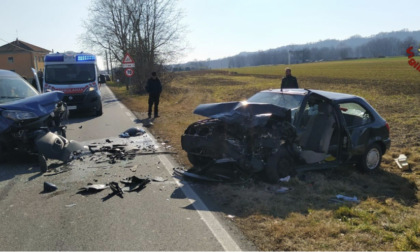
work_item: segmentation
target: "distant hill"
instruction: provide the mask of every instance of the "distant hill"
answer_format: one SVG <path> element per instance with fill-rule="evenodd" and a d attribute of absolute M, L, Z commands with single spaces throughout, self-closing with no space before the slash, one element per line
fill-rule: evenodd
<path fill-rule="evenodd" d="M 202 61 L 196 61 L 172 66 L 174 71 L 223 68 L 241 67 L 274 64 L 294 64 L 330 60 L 337 60 L 361 58 L 386 57 L 393 56 L 401 56 L 406 54 L 406 49 L 410 46 L 418 45 L 420 41 L 420 31 L 409 31 L 405 29 L 400 31 L 383 32 L 367 37 L 356 35 L 344 40 L 329 39 L 310 43 L 303 44 L 289 45 L 263 51 L 253 52 L 242 52 L 237 55 L 214 60 Z"/>

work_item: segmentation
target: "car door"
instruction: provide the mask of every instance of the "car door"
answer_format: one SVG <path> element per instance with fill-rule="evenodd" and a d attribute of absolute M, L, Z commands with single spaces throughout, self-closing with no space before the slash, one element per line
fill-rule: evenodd
<path fill-rule="evenodd" d="M 374 118 L 368 110 L 361 104 L 354 101 L 346 101 L 338 104 L 339 108 L 342 118 L 342 122 L 347 136 L 343 136 L 343 146 L 345 146 L 343 149 L 343 157 L 347 156 L 347 160 L 348 159 L 356 155 L 362 155 L 369 141 L 371 133 L 368 125 L 372 123 Z"/>

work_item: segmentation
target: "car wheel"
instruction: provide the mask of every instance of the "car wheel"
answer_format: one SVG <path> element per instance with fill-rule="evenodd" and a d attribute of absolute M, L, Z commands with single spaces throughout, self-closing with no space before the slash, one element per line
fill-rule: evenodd
<path fill-rule="evenodd" d="M 269 183 L 275 183 L 279 182 L 280 178 L 282 178 L 290 175 L 294 175 L 295 173 L 293 161 L 288 158 L 286 154 L 287 154 L 287 150 L 283 150 L 278 152 L 270 157 L 267 162 L 267 167 L 266 165 L 265 172 L 266 178 Z"/>
<path fill-rule="evenodd" d="M 379 145 L 377 144 L 371 144 L 373 145 L 369 146 L 364 155 L 363 155 L 359 165 L 362 170 L 368 172 L 372 172 L 378 169 L 381 163 L 382 157 L 382 151 Z"/>
<path fill-rule="evenodd" d="M 1 163 L 5 160 L 6 156 L 5 153 L 5 149 L 1 142 L 0 143 L 0 163 Z"/>
<path fill-rule="evenodd" d="M 197 166 L 204 166 L 208 164 L 213 161 L 213 159 L 208 157 L 205 157 L 194 154 L 188 153 L 187 155 L 188 159 L 192 165 Z"/>
<path fill-rule="evenodd" d="M 101 116 L 103 113 L 102 104 L 100 104 L 98 109 L 97 109 L 95 113 L 96 113 L 96 116 Z"/>

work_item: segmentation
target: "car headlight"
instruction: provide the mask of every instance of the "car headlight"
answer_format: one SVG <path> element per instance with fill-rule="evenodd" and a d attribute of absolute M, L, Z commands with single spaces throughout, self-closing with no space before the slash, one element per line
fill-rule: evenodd
<path fill-rule="evenodd" d="M 2 116 L 6 118 L 13 119 L 11 120 L 18 121 L 32 119 L 34 119 L 38 117 L 35 113 L 31 112 L 15 110 L 6 110 L 2 112 Z"/>
<path fill-rule="evenodd" d="M 93 87 L 89 87 L 89 92 L 91 92 L 95 90 L 95 88 Z"/>

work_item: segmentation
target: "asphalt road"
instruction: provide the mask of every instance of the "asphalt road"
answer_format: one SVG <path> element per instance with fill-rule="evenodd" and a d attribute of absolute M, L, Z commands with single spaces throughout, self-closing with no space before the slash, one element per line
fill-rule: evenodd
<path fill-rule="evenodd" d="M 202 200 L 195 186 L 172 176 L 172 169 L 178 166 L 169 155 L 161 154 L 136 155 L 132 160 L 119 160 L 113 164 L 96 161 L 106 159 L 106 155 L 99 153 L 87 154 L 67 164 L 49 160 L 49 172 L 42 174 L 37 164 L 36 158 L 21 154 L 14 155 L 0 166 L 0 250 L 122 250 L 213 250 L 256 250 L 253 246 L 244 238 L 223 214 L 219 213 Z M 87 114 L 72 115 L 68 122 L 67 138 L 79 142 L 84 145 L 93 144 L 104 147 L 108 144 L 123 143 L 150 152 L 151 148 L 156 152 L 173 151 L 157 143 L 155 138 L 148 133 L 132 138 L 118 138 L 119 134 L 131 127 L 142 127 L 141 122 L 117 100 L 105 85 L 102 89 L 104 114 L 100 117 Z M 119 182 L 123 179 L 132 176 L 143 178 L 164 178 L 163 182 L 151 181 L 141 192 L 124 192 L 123 197 L 113 194 L 109 188 L 99 192 L 87 194 L 79 193 L 79 189 L 91 184 L 105 184 L 111 182 Z M 44 192 L 44 182 L 54 183 L 58 189 L 52 192 Z"/>

